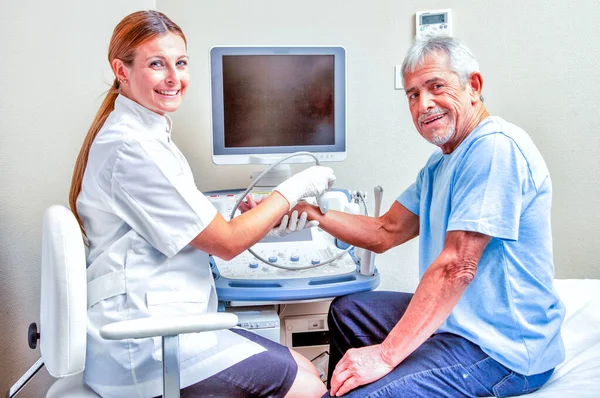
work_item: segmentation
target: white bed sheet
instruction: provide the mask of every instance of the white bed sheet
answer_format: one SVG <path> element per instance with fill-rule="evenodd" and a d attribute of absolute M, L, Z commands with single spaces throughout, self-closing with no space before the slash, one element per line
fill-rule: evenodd
<path fill-rule="evenodd" d="M 555 280 L 555 286 L 566 307 L 566 315 L 562 330 L 562 336 L 565 344 L 566 356 L 565 361 L 558 366 L 548 382 L 538 391 L 526 396 L 540 398 L 556 398 L 587 397 L 600 398 L 600 280 L 592 279 L 572 279 L 568 280 Z"/>

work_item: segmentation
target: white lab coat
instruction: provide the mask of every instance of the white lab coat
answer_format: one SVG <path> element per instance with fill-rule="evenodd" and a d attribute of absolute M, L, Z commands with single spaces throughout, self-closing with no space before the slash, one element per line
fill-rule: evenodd
<path fill-rule="evenodd" d="M 217 299 L 207 254 L 188 245 L 215 217 L 216 209 L 196 187 L 188 164 L 170 137 L 170 119 L 152 112 L 123 96 L 118 96 L 114 110 L 107 119 L 92 145 L 77 204 L 90 244 L 88 259 L 88 334 L 85 382 L 103 397 L 150 397 L 162 394 L 161 338 L 108 341 L 99 337 L 99 329 L 107 323 L 157 315 L 216 311 Z M 191 385 L 257 353 L 264 351 L 263 347 L 229 331 L 180 335 L 181 388 Z"/>

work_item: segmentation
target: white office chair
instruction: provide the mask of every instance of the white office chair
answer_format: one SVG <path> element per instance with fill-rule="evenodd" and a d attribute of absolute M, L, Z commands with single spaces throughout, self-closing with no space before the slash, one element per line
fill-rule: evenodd
<path fill-rule="evenodd" d="M 98 396 L 83 383 L 82 374 L 85 364 L 86 350 L 87 298 L 87 286 L 85 249 L 78 223 L 69 208 L 55 204 L 46 210 L 43 221 L 41 279 L 40 334 L 35 323 L 29 325 L 28 340 L 30 348 L 36 348 L 39 338 L 41 357 L 28 371 L 5 395 L 10 398 L 19 392 L 44 364 L 51 376 L 59 379 L 51 386 L 45 398 L 85 398 Z M 107 325 L 100 330 L 100 335 L 107 340 L 163 336 L 163 398 L 180 397 L 178 334 L 191 333 L 231 328 L 236 326 L 238 320 L 236 314 L 224 313 L 205 313 L 173 317 L 169 317 L 167 322 L 163 319 L 154 317 L 118 322 Z"/>

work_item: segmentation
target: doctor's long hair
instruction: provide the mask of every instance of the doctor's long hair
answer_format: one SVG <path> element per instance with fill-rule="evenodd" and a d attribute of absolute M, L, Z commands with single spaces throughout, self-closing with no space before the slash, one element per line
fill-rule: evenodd
<path fill-rule="evenodd" d="M 115 28 L 109 45 L 108 60 L 111 65 L 114 59 L 119 59 L 129 66 L 133 64 L 136 50 L 143 42 L 169 32 L 179 34 L 187 45 L 186 39 L 180 27 L 163 14 L 153 10 L 135 12 L 123 18 Z M 99 109 L 86 135 L 75 164 L 69 195 L 69 204 L 78 222 L 84 236 L 86 236 L 82 221 L 77 211 L 76 202 L 81 189 L 83 177 L 88 160 L 90 148 L 96 136 L 102 127 L 109 114 L 114 110 L 115 101 L 120 91 L 120 83 L 116 77 Z"/>

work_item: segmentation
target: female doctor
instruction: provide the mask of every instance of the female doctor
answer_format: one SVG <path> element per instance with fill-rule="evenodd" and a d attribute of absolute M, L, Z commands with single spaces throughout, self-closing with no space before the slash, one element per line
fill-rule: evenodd
<path fill-rule="evenodd" d="M 189 80 L 186 40 L 180 28 L 162 13 L 155 11 L 139 11 L 126 17 L 115 27 L 109 48 L 108 58 L 116 77 L 87 134 L 76 162 L 70 193 L 70 204 L 89 243 L 88 266 L 88 333 L 87 358 L 84 381 L 102 397 L 154 397 L 162 394 L 162 365 L 159 339 L 131 339 L 123 341 L 108 341 L 99 337 L 99 329 L 106 323 L 163 314 L 172 315 L 216 310 L 217 300 L 207 252 L 229 260 L 257 242 L 275 226 L 297 201 L 304 197 L 319 195 L 329 189 L 335 178 L 331 169 L 315 166 L 300 172 L 281 184 L 258 206 L 227 222 L 196 187 L 188 163 L 171 139 L 171 120 L 165 114 L 177 110 L 185 94 Z M 216 332 L 180 335 L 180 359 L 182 396 L 190 397 L 213 393 L 229 397 L 267 396 L 274 397 L 303 397 L 320 396 L 326 391 L 313 365 L 303 357 L 283 346 L 243 330 L 235 329 Z"/>

